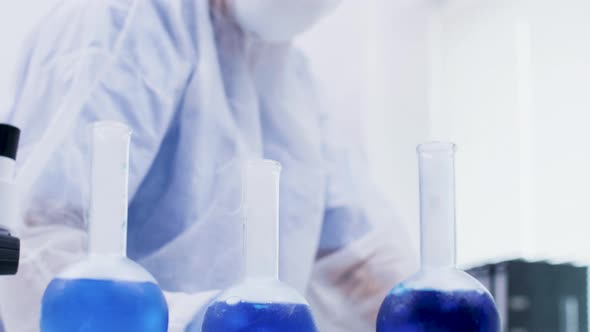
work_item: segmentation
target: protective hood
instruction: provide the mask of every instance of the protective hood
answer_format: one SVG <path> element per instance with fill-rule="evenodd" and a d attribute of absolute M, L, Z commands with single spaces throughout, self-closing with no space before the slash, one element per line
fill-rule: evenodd
<path fill-rule="evenodd" d="M 282 42 L 287 41 L 308 29 L 328 13 L 335 9 L 341 0 L 232 0 L 228 0 L 229 9 L 237 22 L 244 30 L 254 34 L 265 41 L 274 42 Z"/>

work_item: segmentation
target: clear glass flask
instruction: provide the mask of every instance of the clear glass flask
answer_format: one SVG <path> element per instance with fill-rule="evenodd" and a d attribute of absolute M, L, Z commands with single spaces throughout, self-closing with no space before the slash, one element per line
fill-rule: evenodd
<path fill-rule="evenodd" d="M 245 181 L 245 278 L 241 283 L 223 292 L 208 308 L 203 319 L 202 332 L 313 332 L 317 331 L 309 306 L 304 298 L 296 291 L 279 280 L 279 254 L 278 250 L 279 228 L 279 191 L 280 163 L 268 160 L 251 160 L 246 163 L 244 175 Z"/>
<path fill-rule="evenodd" d="M 415 276 L 395 287 L 385 299 L 378 315 L 377 332 L 500 332 L 500 318 L 493 299 L 485 287 L 472 277 L 456 268 L 455 194 L 454 169 L 454 160 L 455 146 L 450 143 L 429 143 L 418 146 L 420 182 L 421 252 L 421 269 Z"/>
<path fill-rule="evenodd" d="M 127 228 L 129 147 L 131 134 L 129 128 L 122 124 L 114 122 L 97 122 L 93 127 L 92 194 L 89 229 L 89 256 L 83 261 L 68 268 L 51 281 L 43 296 L 40 327 L 42 332 L 132 332 L 166 332 L 168 328 L 168 307 L 163 294 L 153 276 L 126 256 Z"/>

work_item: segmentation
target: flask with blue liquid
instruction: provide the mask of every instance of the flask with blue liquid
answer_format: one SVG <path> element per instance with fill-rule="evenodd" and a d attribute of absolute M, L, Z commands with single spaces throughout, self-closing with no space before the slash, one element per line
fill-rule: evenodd
<path fill-rule="evenodd" d="M 93 125 L 92 198 L 89 228 L 89 255 L 85 260 L 70 267 L 53 279 L 47 288 L 43 297 L 40 327 L 41 332 L 166 332 L 168 328 L 168 307 L 163 294 L 153 276 L 126 256 L 128 188 L 129 150 L 131 132 L 127 126 L 115 122 L 100 122 Z"/>
<path fill-rule="evenodd" d="M 421 252 L 421 270 L 414 276 L 395 287 L 385 299 L 378 315 L 377 332 L 500 332 L 500 319 L 492 297 L 482 284 L 464 272 L 456 269 L 456 256 L 454 160 L 455 146 L 450 143 L 429 143 L 418 146 L 420 182 Z"/>
<path fill-rule="evenodd" d="M 245 278 L 241 283 L 223 292 L 208 308 L 203 319 L 202 332 L 318 332 L 307 301 L 298 292 L 279 280 L 278 242 L 279 234 L 279 191 L 280 163 L 268 160 L 251 160 L 245 164 L 245 251 Z"/>

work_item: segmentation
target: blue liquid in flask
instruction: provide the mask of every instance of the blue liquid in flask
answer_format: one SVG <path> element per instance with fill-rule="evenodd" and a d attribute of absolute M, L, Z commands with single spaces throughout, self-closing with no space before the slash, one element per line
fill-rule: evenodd
<path fill-rule="evenodd" d="M 48 287 L 43 298 L 41 326 L 41 332 L 159 332 L 166 331 L 168 326 L 168 308 L 164 297 L 160 289 L 156 284 L 149 282 L 134 282 L 107 280 L 79 279 L 71 280 L 58 278 L 53 280 Z"/>
<path fill-rule="evenodd" d="M 235 304 L 224 302 L 216 302 L 209 307 L 204 318 L 202 332 L 258 332 L 262 331 L 267 332 L 318 332 L 308 306 L 303 304 L 271 303 L 267 304 L 243 302 L 239 302 Z"/>
<path fill-rule="evenodd" d="M 476 291 L 443 291 L 426 289 L 422 290 L 401 289 L 397 288 L 385 299 L 378 316 L 377 327 L 377 332 L 500 332 L 500 324 L 494 302 L 487 293 Z"/>

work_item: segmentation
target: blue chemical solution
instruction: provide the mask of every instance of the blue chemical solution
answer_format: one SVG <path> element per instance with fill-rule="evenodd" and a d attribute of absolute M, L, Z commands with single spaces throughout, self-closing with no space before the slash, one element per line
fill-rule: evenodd
<path fill-rule="evenodd" d="M 168 311 L 167 304 L 160 289 L 156 284 L 147 282 L 129 282 L 105 280 L 78 279 L 74 280 L 54 279 L 48 287 L 44 295 L 42 305 L 41 332 L 166 332 L 168 327 Z"/>
<path fill-rule="evenodd" d="M 202 328 L 202 332 L 310 332 L 318 332 L 308 306 L 301 304 L 278 304 L 274 303 L 268 304 L 262 304 L 242 302 L 235 304 L 229 304 L 225 302 L 216 302 L 209 307 L 205 315 Z"/>
<path fill-rule="evenodd" d="M 385 300 L 378 315 L 377 332 L 500 332 L 500 325 L 499 316 L 492 299 L 488 294 L 472 291 L 460 291 L 446 292 L 434 290 L 419 290 L 395 289 Z"/>

